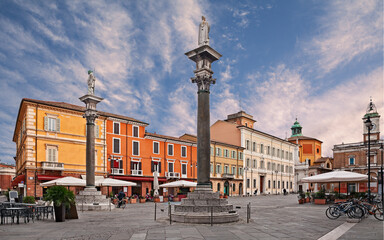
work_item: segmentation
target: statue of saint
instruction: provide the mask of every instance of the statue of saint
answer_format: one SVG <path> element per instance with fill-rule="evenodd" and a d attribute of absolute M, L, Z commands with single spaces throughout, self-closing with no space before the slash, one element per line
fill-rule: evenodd
<path fill-rule="evenodd" d="M 198 46 L 207 45 L 209 45 L 209 35 L 210 27 L 204 16 L 202 16 L 202 21 L 199 26 L 199 33 L 198 42 Z"/>
<path fill-rule="evenodd" d="M 93 71 L 89 70 L 88 73 L 89 77 L 88 78 L 88 94 L 90 94 L 94 95 L 95 83 L 96 79 L 93 74 Z"/>

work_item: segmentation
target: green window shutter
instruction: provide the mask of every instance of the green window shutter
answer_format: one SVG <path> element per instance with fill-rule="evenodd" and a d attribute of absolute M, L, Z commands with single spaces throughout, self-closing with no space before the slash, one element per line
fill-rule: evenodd
<path fill-rule="evenodd" d="M 46 115 L 44 118 L 44 130 L 47 131 L 48 131 L 48 118 Z"/>
<path fill-rule="evenodd" d="M 60 120 L 58 117 L 56 120 L 56 131 L 59 132 L 60 132 Z"/>
<path fill-rule="evenodd" d="M 99 138 L 99 125 L 95 125 L 95 137 L 98 138 Z"/>

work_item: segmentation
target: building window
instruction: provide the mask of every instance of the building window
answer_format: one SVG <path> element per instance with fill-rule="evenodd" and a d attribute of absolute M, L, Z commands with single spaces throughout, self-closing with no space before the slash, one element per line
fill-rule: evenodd
<path fill-rule="evenodd" d="M 247 179 L 246 184 L 247 184 L 247 188 L 250 188 L 250 179 Z"/>
<path fill-rule="evenodd" d="M 276 182 L 277 181 L 273 180 L 273 187 L 275 190 L 276 186 Z"/>
<path fill-rule="evenodd" d="M 281 165 L 281 172 L 284 172 L 284 165 Z"/>
<path fill-rule="evenodd" d="M 289 153 L 289 160 L 292 160 L 292 153 Z"/>
<path fill-rule="evenodd" d="M 260 168 L 263 169 L 265 168 L 264 163 L 264 161 L 262 159 L 260 162 Z"/>
<path fill-rule="evenodd" d="M 58 162 L 58 147 L 56 146 L 47 146 L 46 149 L 46 161 L 49 162 Z"/>
<path fill-rule="evenodd" d="M 267 149 L 267 154 L 270 155 L 270 146 L 268 146 Z"/>
<path fill-rule="evenodd" d="M 246 149 L 249 150 L 249 142 L 250 144 L 249 140 L 246 140 Z"/>
<path fill-rule="evenodd" d="M 158 171 L 156 172 L 161 173 L 161 162 L 159 161 L 152 161 L 151 164 L 151 172 L 153 172 Z"/>
<path fill-rule="evenodd" d="M 172 144 L 168 144 L 168 154 L 169 156 L 173 156 L 174 154 L 174 145 Z"/>
<path fill-rule="evenodd" d="M 254 158 L 253 163 L 253 168 L 257 168 L 257 162 Z"/>
<path fill-rule="evenodd" d="M 213 147 L 210 147 L 210 155 L 213 156 L 214 155 L 214 151 Z"/>
<path fill-rule="evenodd" d="M 211 162 L 210 167 L 210 172 L 212 175 L 213 171 L 213 164 Z"/>
<path fill-rule="evenodd" d="M 256 179 L 253 179 L 253 188 L 256 188 Z"/>
<path fill-rule="evenodd" d="M 272 156 L 275 156 L 275 148 L 273 146 L 272 151 Z"/>
<path fill-rule="evenodd" d="M 139 127 L 137 126 L 133 126 L 133 137 L 139 137 Z"/>
<path fill-rule="evenodd" d="M 268 180 L 268 188 L 271 188 L 271 180 Z"/>
<path fill-rule="evenodd" d="M 187 147 L 185 146 L 181 146 L 181 157 L 187 157 Z"/>
<path fill-rule="evenodd" d="M 234 193 L 236 190 L 236 184 L 234 182 L 232 186 L 233 187 L 232 190 Z"/>
<path fill-rule="evenodd" d="M 221 156 L 221 148 L 216 148 L 216 156 Z"/>
<path fill-rule="evenodd" d="M 277 157 L 280 157 L 280 149 L 277 149 Z"/>
<path fill-rule="evenodd" d="M 168 172 L 174 172 L 174 162 L 168 162 Z"/>
<path fill-rule="evenodd" d="M 288 180 L 286 183 L 286 188 L 288 189 L 289 188 L 288 184 Z"/>
<path fill-rule="evenodd" d="M 256 142 L 253 142 L 253 151 L 254 151 L 258 150 L 256 148 Z"/>
<path fill-rule="evenodd" d="M 187 163 L 181 163 L 181 171 L 182 177 L 187 177 Z"/>
<path fill-rule="evenodd" d="M 274 171 L 276 168 L 276 164 L 274 163 L 272 163 L 272 170 Z"/>
<path fill-rule="evenodd" d="M 243 168 L 239 167 L 239 175 L 242 176 L 243 176 Z"/>
<path fill-rule="evenodd" d="M 226 149 L 224 149 L 224 157 L 229 157 L 229 151 Z"/>
<path fill-rule="evenodd" d="M 112 158 L 110 161 L 111 169 L 119 169 L 123 169 L 123 164 L 122 159 L 119 158 L 115 159 Z M 120 172 L 118 171 L 117 171 L 118 173 Z M 111 171 L 114 172 L 113 170 Z"/>
<path fill-rule="evenodd" d="M 260 144 L 260 153 L 264 153 L 264 145 L 262 144 Z"/>
<path fill-rule="evenodd" d="M 159 154 L 159 142 L 153 142 L 153 153 L 155 154 Z"/>
<path fill-rule="evenodd" d="M 120 153 L 120 139 L 118 138 L 113 138 L 113 153 L 121 154 Z"/>
<path fill-rule="evenodd" d="M 239 160 L 243 160 L 243 153 L 241 152 L 239 152 Z"/>
<path fill-rule="evenodd" d="M 349 157 L 349 165 L 355 165 L 355 158 L 356 157 L 353 156 Z"/>
<path fill-rule="evenodd" d="M 44 119 L 44 130 L 47 131 L 55 131 L 59 132 L 60 130 L 60 119 L 56 117 L 51 117 L 45 116 Z"/>
<path fill-rule="evenodd" d="M 292 182 L 290 182 L 290 189 L 292 189 Z"/>
<path fill-rule="evenodd" d="M 318 147 L 317 150 L 318 155 L 320 151 Z"/>
<path fill-rule="evenodd" d="M 232 159 L 235 159 L 236 157 L 236 151 L 231 151 L 231 155 Z"/>
<path fill-rule="evenodd" d="M 271 163 L 269 161 L 267 164 L 267 170 L 271 170 Z"/>
<path fill-rule="evenodd" d="M 132 161 L 131 159 L 131 174 L 133 175 L 137 175 L 141 176 L 142 174 L 142 169 L 141 162 L 139 161 Z"/>
<path fill-rule="evenodd" d="M 250 163 L 249 161 L 250 161 L 248 157 L 246 160 L 246 167 L 249 167 Z"/>
<path fill-rule="evenodd" d="M 219 164 L 217 164 L 216 168 L 216 172 L 217 174 L 221 174 L 221 165 Z"/>
<path fill-rule="evenodd" d="M 278 181 L 278 187 L 280 190 L 280 181 Z"/>
<path fill-rule="evenodd" d="M 229 167 L 230 166 L 226 165 L 224 167 L 224 174 L 229 174 Z"/>
<path fill-rule="evenodd" d="M 120 134 L 120 123 L 118 122 L 114 122 L 113 125 L 113 133 L 116 134 Z"/>
<path fill-rule="evenodd" d="M 235 176 L 236 172 L 236 166 L 232 166 L 232 174 L 234 174 Z"/>
<path fill-rule="evenodd" d="M 220 189 L 220 183 L 217 183 L 217 190 L 219 193 Z"/>
<path fill-rule="evenodd" d="M 132 149 L 132 155 L 137 156 L 141 155 L 140 154 L 140 149 L 139 142 L 137 141 L 132 141 L 132 146 L 133 144 Z"/>

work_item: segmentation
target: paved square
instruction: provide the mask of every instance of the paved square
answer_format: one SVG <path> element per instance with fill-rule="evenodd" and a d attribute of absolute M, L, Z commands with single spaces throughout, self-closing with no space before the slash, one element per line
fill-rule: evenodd
<path fill-rule="evenodd" d="M 212 239 L 223 240 L 232 239 L 319 239 L 325 235 L 346 222 L 347 217 L 341 217 L 336 220 L 330 220 L 324 215 L 327 206 L 308 204 L 298 205 L 297 195 L 280 196 L 274 195 L 270 196 L 244 197 L 229 197 L 229 202 L 235 206 L 239 206 L 240 222 L 211 226 L 206 224 L 202 225 L 196 225 L 177 223 L 170 225 L 167 216 L 168 204 L 160 203 L 157 207 L 157 221 L 154 221 L 154 203 L 136 204 L 130 204 L 124 209 L 115 209 L 110 212 L 79 212 L 79 220 L 68 220 L 63 223 L 57 223 L 51 220 L 38 221 L 26 224 L 0 225 L 0 233 L 1 239 L 108 239 L 112 240 L 125 239 L 139 240 L 144 239 Z M 377 221 L 373 216 L 369 217 L 354 225 L 338 239 L 383 239 L 383 222 Z M 246 223 L 246 205 L 251 202 L 251 219 L 249 224 Z"/>

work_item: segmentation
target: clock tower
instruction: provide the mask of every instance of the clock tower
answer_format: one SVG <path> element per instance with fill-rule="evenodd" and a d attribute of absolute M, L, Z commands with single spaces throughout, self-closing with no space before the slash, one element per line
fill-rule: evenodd
<path fill-rule="evenodd" d="M 370 140 L 372 141 L 376 141 L 380 139 L 380 130 L 379 128 L 380 116 L 377 112 L 376 106 L 375 105 L 372 101 L 372 99 L 370 99 L 370 103 L 369 103 L 367 108 L 366 113 L 363 118 L 363 136 L 364 142 L 368 141 L 368 130 L 366 124 L 365 126 L 365 122 L 368 118 L 369 117 L 372 123 L 372 127 L 370 131 Z"/>

